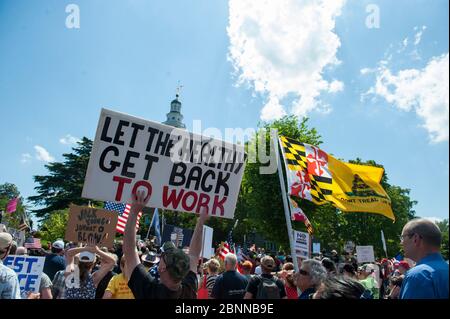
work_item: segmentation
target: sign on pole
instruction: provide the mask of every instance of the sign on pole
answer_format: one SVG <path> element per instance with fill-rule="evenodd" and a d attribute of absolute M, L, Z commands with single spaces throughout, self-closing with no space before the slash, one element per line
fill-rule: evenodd
<path fill-rule="evenodd" d="M 102 109 L 89 162 L 82 194 L 84 198 L 106 201 L 123 202 L 129 201 L 137 190 L 144 190 L 151 198 L 146 206 L 184 212 L 199 213 L 201 207 L 207 208 L 210 215 L 227 218 L 233 218 L 246 158 L 243 145 L 238 145 L 203 136 L 165 125 L 105 109 Z"/>
<path fill-rule="evenodd" d="M 320 252 L 320 247 L 321 247 L 320 243 L 314 243 L 312 244 L 313 246 L 313 252 L 311 253 L 316 254 L 320 254 L 321 250 Z"/>
<path fill-rule="evenodd" d="M 297 256 L 303 259 L 307 259 L 310 258 L 310 243 L 309 245 L 310 238 L 309 234 L 307 232 L 295 231 L 294 229 L 294 239 L 295 249 Z"/>
<path fill-rule="evenodd" d="M 66 228 L 65 239 L 69 241 L 80 243 L 87 243 L 89 240 L 94 239 L 98 246 L 105 246 L 111 248 L 113 245 L 118 217 L 117 213 L 108 210 L 72 205 L 71 204 L 69 212 L 69 220 Z"/>
<path fill-rule="evenodd" d="M 213 238 L 213 228 L 209 227 L 210 226 L 203 225 L 203 240 L 202 257 L 205 258 L 210 258 L 215 255 L 213 254 L 211 255 L 212 242 Z"/>
<path fill-rule="evenodd" d="M 15 271 L 18 277 L 20 287 L 21 291 L 39 293 L 39 290 L 41 278 L 45 261 L 45 257 L 28 256 L 20 255 L 10 255 L 3 260 L 3 264 L 8 267 Z"/>
<path fill-rule="evenodd" d="M 358 263 L 373 262 L 375 261 L 374 255 L 374 251 L 373 246 L 356 246 L 357 259 Z"/>

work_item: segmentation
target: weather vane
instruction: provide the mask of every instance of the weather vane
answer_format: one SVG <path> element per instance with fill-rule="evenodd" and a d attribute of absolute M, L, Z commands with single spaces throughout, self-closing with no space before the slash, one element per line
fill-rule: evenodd
<path fill-rule="evenodd" d="M 180 94 L 181 90 L 183 87 L 184 86 L 180 84 L 180 81 L 178 81 L 178 85 L 176 89 L 176 97 L 178 98 Z"/>

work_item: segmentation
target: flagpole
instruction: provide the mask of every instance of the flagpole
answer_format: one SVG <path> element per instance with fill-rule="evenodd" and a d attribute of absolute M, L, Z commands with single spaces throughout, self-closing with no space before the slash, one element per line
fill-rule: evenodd
<path fill-rule="evenodd" d="M 282 147 L 279 144 L 278 132 L 276 129 L 276 137 L 271 135 L 271 140 L 273 144 L 275 150 L 275 154 L 277 162 L 278 172 L 282 194 L 283 203 L 285 214 L 287 228 L 292 258 L 293 260 L 295 271 L 297 272 L 299 271 L 299 267 L 296 255 L 293 238 L 293 231 L 291 221 L 291 219 L 285 186 L 284 187 L 285 183 L 283 175 L 279 153 L 279 147 Z"/>

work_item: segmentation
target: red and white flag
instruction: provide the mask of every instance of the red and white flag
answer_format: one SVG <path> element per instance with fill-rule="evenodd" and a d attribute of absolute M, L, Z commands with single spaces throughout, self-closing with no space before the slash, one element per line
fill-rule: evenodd
<path fill-rule="evenodd" d="M 126 204 L 110 202 L 105 202 L 104 209 L 109 210 L 116 211 L 119 213 L 118 220 L 116 228 L 116 231 L 122 234 L 124 234 L 124 232 L 128 218 L 131 208 L 131 204 Z M 136 230 L 138 230 L 139 226 L 139 222 L 143 212 L 139 212 L 138 217 L 136 223 Z"/>
<path fill-rule="evenodd" d="M 219 257 L 223 260 L 224 260 L 226 255 L 231 252 L 230 249 L 229 244 L 226 242 L 224 242 L 221 247 L 219 253 Z"/>

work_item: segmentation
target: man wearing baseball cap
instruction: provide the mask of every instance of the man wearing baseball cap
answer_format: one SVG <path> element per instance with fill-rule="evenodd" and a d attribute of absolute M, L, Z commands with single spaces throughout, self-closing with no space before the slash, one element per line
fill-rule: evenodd
<path fill-rule="evenodd" d="M 274 260 L 271 256 L 265 255 L 261 260 L 261 264 L 262 274 L 253 277 L 250 281 L 247 287 L 244 299 L 287 299 L 284 283 L 279 279 L 272 275 L 272 271 L 274 271 L 276 267 L 276 264 Z"/>
<path fill-rule="evenodd" d="M 47 274 L 49 278 L 53 281 L 54 277 L 57 272 L 66 268 L 66 264 L 64 256 L 64 243 L 62 240 L 58 240 L 53 242 L 51 250 L 52 252 L 51 254 L 46 256 L 44 265 L 43 272 Z"/>
<path fill-rule="evenodd" d="M 20 288 L 18 278 L 16 273 L 11 269 L 3 265 L 3 261 L 8 255 L 10 251 L 12 243 L 12 236 L 8 233 L 4 232 L 0 232 L 0 288 L 0 299 L 21 299 L 20 292 Z"/>
<path fill-rule="evenodd" d="M 202 210 L 198 219 L 190 244 L 189 254 L 187 254 L 181 249 L 176 248 L 172 242 L 166 242 L 161 248 L 162 253 L 160 259 L 158 270 L 160 277 L 159 283 L 154 281 L 142 264 L 136 251 L 136 231 L 135 227 L 138 213 L 144 208 L 149 199 L 149 196 L 145 197 L 143 192 L 138 191 L 133 197 L 132 207 L 130 212 L 125 230 L 123 242 L 123 252 L 126 257 L 126 269 L 125 274 L 128 279 L 128 285 L 136 299 L 197 299 L 198 282 L 196 272 L 201 250 L 203 225 L 208 217 L 206 210 Z"/>

